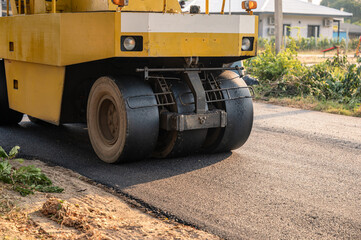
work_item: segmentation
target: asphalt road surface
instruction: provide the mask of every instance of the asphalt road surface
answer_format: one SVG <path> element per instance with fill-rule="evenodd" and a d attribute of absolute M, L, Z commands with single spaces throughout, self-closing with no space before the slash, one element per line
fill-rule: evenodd
<path fill-rule="evenodd" d="M 212 233 L 228 239 L 361 239 L 361 118 L 356 118 L 256 103 L 254 129 L 248 142 L 241 148 L 231 153 L 212 155 L 198 155 L 185 158 L 157 160 L 150 159 L 139 162 L 120 165 L 107 165 L 98 160 L 91 149 L 84 125 L 68 125 L 57 127 L 36 125 L 24 120 L 19 126 L 0 128 L 0 145 L 8 150 L 15 145 L 20 145 L 22 155 L 31 158 L 37 158 L 72 169 L 96 181 L 116 188 L 142 201 Z"/>

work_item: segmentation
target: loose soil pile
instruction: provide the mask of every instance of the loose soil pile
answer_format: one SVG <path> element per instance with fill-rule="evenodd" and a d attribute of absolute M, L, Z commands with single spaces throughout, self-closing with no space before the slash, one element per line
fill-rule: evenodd
<path fill-rule="evenodd" d="M 65 189 L 63 193 L 48 194 L 38 192 L 27 197 L 22 197 L 16 192 L 12 191 L 11 186 L 0 183 L 0 239 L 97 239 L 220 239 L 215 236 L 189 226 L 185 226 L 163 217 L 156 217 L 146 214 L 147 210 L 132 204 L 123 197 L 102 186 L 94 184 L 85 178 L 69 170 L 59 167 L 51 167 L 39 161 L 25 161 L 24 165 L 34 165 L 42 169 L 52 180 L 54 184 Z"/>

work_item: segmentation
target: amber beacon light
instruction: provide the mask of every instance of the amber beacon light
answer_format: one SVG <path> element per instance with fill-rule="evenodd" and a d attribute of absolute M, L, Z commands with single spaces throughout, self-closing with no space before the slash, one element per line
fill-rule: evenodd
<path fill-rule="evenodd" d="M 252 9 L 256 9 L 257 7 L 257 2 L 255 1 L 243 1 L 242 4 L 242 8 L 246 10 L 249 14 L 253 14 Z"/>
<path fill-rule="evenodd" d="M 121 7 L 129 5 L 128 4 L 129 0 L 112 0 L 113 4 L 117 5 Z"/>

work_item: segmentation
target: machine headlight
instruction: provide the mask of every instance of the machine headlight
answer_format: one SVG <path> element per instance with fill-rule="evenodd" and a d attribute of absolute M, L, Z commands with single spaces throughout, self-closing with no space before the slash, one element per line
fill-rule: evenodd
<path fill-rule="evenodd" d="M 143 51 L 143 37 L 141 36 L 121 36 L 121 51 L 138 51 Z"/>
<path fill-rule="evenodd" d="M 128 51 L 131 51 L 135 49 L 136 45 L 136 40 L 132 37 L 126 37 L 124 40 L 123 44 L 124 48 Z"/>
<path fill-rule="evenodd" d="M 241 49 L 244 51 L 251 51 L 253 46 L 252 47 L 252 42 L 250 38 L 243 38 L 242 41 L 242 45 Z"/>

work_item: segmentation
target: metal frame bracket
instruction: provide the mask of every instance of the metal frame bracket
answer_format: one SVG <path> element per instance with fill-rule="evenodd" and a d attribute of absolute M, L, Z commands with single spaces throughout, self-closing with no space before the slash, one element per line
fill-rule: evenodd
<path fill-rule="evenodd" d="M 213 128 L 226 127 L 227 123 L 227 113 L 221 109 L 216 111 L 211 111 L 201 114 L 197 113 L 185 114 L 181 114 L 166 112 L 162 113 L 160 117 L 160 127 L 168 132 L 173 130 L 178 131 L 183 131 L 200 129 Z"/>
<path fill-rule="evenodd" d="M 201 80 L 199 76 L 199 73 L 195 71 L 186 71 L 185 74 L 185 78 L 188 85 L 191 90 L 194 97 L 195 105 L 195 112 L 198 113 L 205 113 L 207 109 L 206 94 Z"/>

